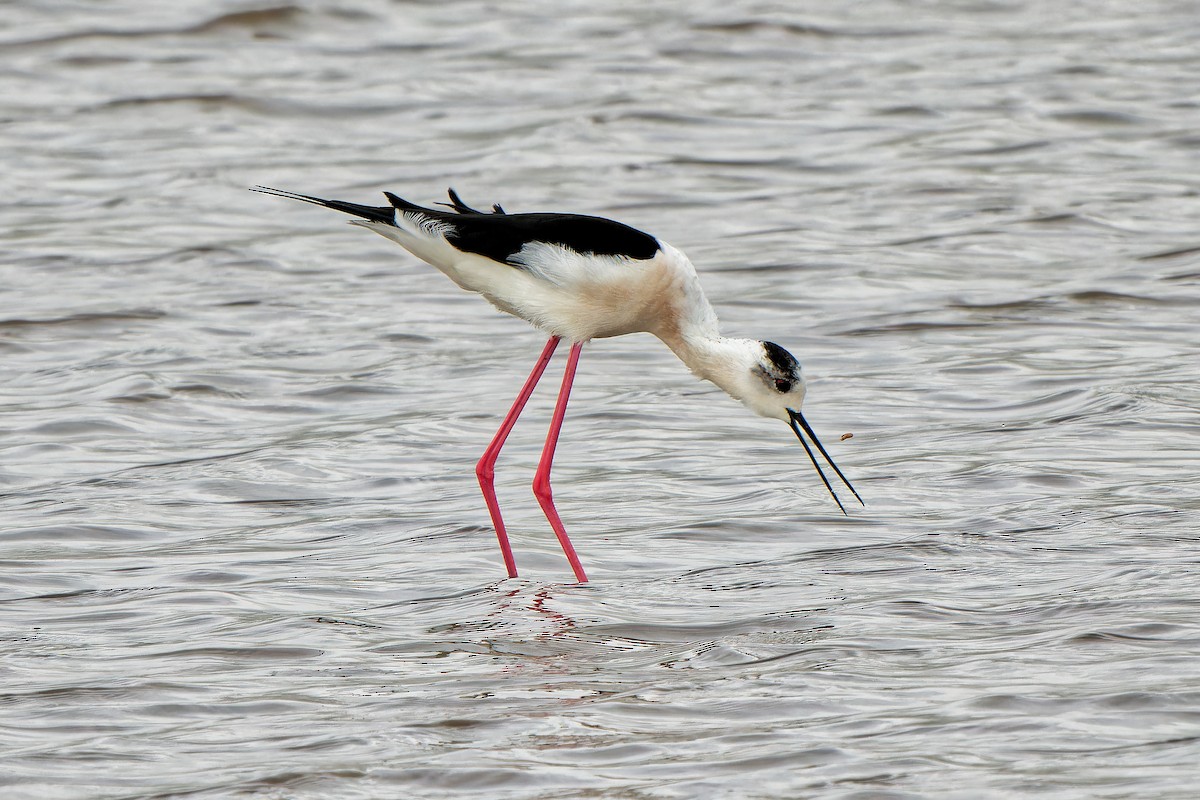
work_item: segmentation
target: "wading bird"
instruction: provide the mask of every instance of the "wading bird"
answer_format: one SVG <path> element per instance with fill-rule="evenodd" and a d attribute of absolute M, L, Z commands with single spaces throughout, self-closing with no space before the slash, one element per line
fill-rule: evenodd
<path fill-rule="evenodd" d="M 789 423 L 838 506 L 846 512 L 803 434 L 807 436 L 860 503 L 864 502 L 827 453 L 800 411 L 806 389 L 799 362 L 786 350 L 771 342 L 725 337 L 719 333 L 717 316 L 702 290 L 694 267 L 682 252 L 648 234 L 607 218 L 564 213 L 507 213 L 497 204 L 487 213 L 467 206 L 451 188 L 446 211 L 424 208 L 385 191 L 389 205 L 378 207 L 325 199 L 259 186 L 255 191 L 318 205 L 359 217 L 351 222 L 385 236 L 444 273 L 461 288 L 480 294 L 500 310 L 524 319 L 550 335 L 539 359 L 475 470 L 499 541 L 508 575 L 516 578 L 517 570 L 494 488 L 494 466 L 501 449 L 561 339 L 572 344 L 548 434 L 533 483 L 533 491 L 580 583 L 588 580 L 553 502 L 550 481 L 551 466 L 582 347 L 588 340 L 645 331 L 659 337 L 698 378 L 707 379 L 760 415 Z"/>

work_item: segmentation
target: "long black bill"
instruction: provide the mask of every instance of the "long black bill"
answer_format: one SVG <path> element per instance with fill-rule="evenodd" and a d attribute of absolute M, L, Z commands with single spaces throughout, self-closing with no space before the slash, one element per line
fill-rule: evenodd
<path fill-rule="evenodd" d="M 797 436 L 822 480 L 843 513 L 847 514 L 845 509 L 821 467 L 808 443 L 801 432 L 801 428 L 808 436 L 837 475 L 864 507 L 865 503 L 851 484 L 831 458 L 811 427 L 799 411 L 788 409 L 790 420 L 790 426 Z"/>

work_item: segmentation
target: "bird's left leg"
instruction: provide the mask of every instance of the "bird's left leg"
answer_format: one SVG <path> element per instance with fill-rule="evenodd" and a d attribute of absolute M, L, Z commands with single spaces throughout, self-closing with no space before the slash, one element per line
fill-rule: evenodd
<path fill-rule="evenodd" d="M 533 481 L 533 490 L 544 513 L 551 525 L 579 583 L 587 583 L 587 578 L 576 552 L 566 533 L 565 529 L 553 502 L 550 481 L 550 471 L 559 434 L 565 415 L 567 403 L 583 344 L 577 341 L 571 348 L 562 384 L 541 458 Z"/>
<path fill-rule="evenodd" d="M 494 486 L 494 467 L 500 451 L 551 358 L 560 339 L 553 335 L 547 342 L 539 359 L 498 431 L 476 466 L 476 474 L 495 529 L 509 578 L 517 576 L 517 569 L 503 520 Z"/>

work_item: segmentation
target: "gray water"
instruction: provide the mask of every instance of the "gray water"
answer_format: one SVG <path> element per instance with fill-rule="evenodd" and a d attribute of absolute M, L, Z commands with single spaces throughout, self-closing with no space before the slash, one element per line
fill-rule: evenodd
<path fill-rule="evenodd" d="M 199 2 L 28 0 L 0 6 L 0 789 L 3 799 L 148 798 L 1187 798 L 1200 780 L 1200 645 L 1197 524 L 1200 507 L 1200 15 L 1194 2 L 687 2 Z M 498 484 L 523 575 L 506 580 L 472 468 L 539 352 L 544 338 L 338 214 L 245 191 L 255 183 L 372 204 L 384 189 L 430 204 L 453 185 L 473 204 L 612 215 L 689 253 L 728 333 L 775 340 L 799 355 L 810 381 L 805 412 L 868 503 L 841 516 L 784 425 L 752 416 L 642 335 L 586 346 L 555 468 L 556 501 L 593 582 L 577 586 L 529 490 L 562 365 L 557 359 L 500 460 Z"/>

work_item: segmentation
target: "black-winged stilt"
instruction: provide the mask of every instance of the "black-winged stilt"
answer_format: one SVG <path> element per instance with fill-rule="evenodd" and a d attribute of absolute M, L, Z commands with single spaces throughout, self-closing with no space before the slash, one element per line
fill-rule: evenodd
<path fill-rule="evenodd" d="M 717 316 L 701 288 L 695 268 L 683 253 L 650 235 L 606 218 L 562 213 L 507 214 L 498 204 L 488 213 L 471 208 L 450 188 L 448 211 L 427 209 L 385 191 L 390 206 L 377 207 L 325 199 L 259 186 L 253 190 L 323 206 L 359 217 L 353 223 L 385 236 L 441 271 L 462 288 L 482 295 L 498 309 L 522 318 L 551 335 L 515 402 L 475 469 L 493 522 L 509 577 L 518 575 L 494 487 L 494 465 L 504 443 L 562 338 L 572 344 L 550 427 L 532 488 L 580 583 L 588 580 L 553 502 L 550 481 L 551 466 L 582 346 L 590 339 L 647 331 L 661 339 L 698 378 L 709 380 L 759 415 L 788 422 L 840 509 L 846 512 L 804 436 L 808 437 L 861 504 L 862 499 L 825 450 L 800 411 L 806 388 L 800 365 L 790 353 L 774 343 L 720 336 Z"/>

